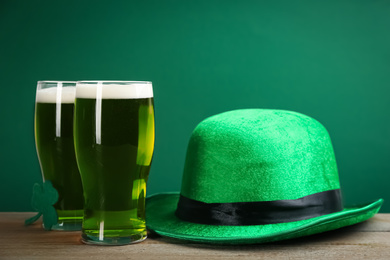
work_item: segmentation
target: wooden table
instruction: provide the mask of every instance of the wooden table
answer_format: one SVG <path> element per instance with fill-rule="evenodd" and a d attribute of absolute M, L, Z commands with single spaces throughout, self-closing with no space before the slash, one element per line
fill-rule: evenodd
<path fill-rule="evenodd" d="M 245 259 L 331 259 L 390 259 L 390 214 L 378 214 L 371 219 L 363 223 L 333 231 L 293 240 L 274 243 L 242 246 L 217 246 L 201 244 L 166 238 L 154 235 L 142 243 L 124 246 L 93 246 L 85 245 L 80 242 L 80 232 L 43 231 L 40 222 L 28 227 L 23 225 L 24 220 L 34 213 L 0 213 L 0 259 L 140 259 L 144 260 L 151 259 L 228 259 L 236 258 Z"/>

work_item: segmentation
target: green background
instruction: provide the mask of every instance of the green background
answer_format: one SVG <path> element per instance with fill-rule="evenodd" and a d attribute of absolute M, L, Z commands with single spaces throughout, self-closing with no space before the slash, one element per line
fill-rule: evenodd
<path fill-rule="evenodd" d="M 334 145 L 345 202 L 349 204 L 370 201 L 381 197 L 390 202 L 390 32 L 390 1 L 343 1 L 218 1 L 214 0 L 98 1 L 28 1 L 2 0 L 0 4 L 0 110 L 1 126 L 0 211 L 31 211 L 30 202 L 33 183 L 41 180 L 39 165 L 35 150 L 33 131 L 33 122 L 36 80 L 152 80 L 154 85 L 156 117 L 156 135 L 155 154 L 148 186 L 148 193 L 179 190 L 188 139 L 195 126 L 206 117 L 224 111 L 241 108 L 273 108 L 294 110 L 316 118 L 328 129 Z M 381 212 L 390 212 L 390 203 L 385 203 Z"/>

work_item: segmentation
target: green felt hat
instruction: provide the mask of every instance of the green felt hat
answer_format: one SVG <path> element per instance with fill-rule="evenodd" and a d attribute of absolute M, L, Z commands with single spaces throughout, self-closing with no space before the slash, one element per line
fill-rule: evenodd
<path fill-rule="evenodd" d="M 305 115 L 290 111 L 258 109 L 244 109 L 222 113 L 206 119 L 195 128 L 189 141 L 184 169 L 181 192 L 157 194 L 148 197 L 146 203 L 146 221 L 148 229 L 164 236 L 207 243 L 244 244 L 268 242 L 299 237 L 335 229 L 365 221 L 378 212 L 383 202 L 382 198 L 373 202 L 355 206 L 343 206 L 336 162 L 330 138 L 326 130 L 319 122 Z"/>

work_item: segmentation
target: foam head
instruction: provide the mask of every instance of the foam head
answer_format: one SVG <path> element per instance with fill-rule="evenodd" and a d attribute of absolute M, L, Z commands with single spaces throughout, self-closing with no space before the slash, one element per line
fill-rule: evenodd
<path fill-rule="evenodd" d="M 153 98 L 153 90 L 151 82 L 143 82 L 139 81 L 129 82 L 122 82 L 118 81 L 108 82 L 102 81 L 92 82 L 82 81 L 77 83 L 76 92 L 76 98 L 100 99 L 130 99 Z"/>
<path fill-rule="evenodd" d="M 74 87 L 49 87 L 51 88 L 38 89 L 36 95 L 36 102 L 39 103 L 74 103 L 75 98 L 76 88 Z"/>

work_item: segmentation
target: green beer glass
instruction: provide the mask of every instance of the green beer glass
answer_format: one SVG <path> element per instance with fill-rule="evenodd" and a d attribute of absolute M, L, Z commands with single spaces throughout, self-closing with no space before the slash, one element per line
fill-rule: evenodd
<path fill-rule="evenodd" d="M 84 190 L 84 215 L 82 231 L 82 241 L 87 244 L 114 245 L 128 244 L 143 241 L 147 237 L 145 222 L 145 202 L 146 186 L 154 149 L 154 112 L 152 83 L 136 81 L 78 81 L 76 89 L 74 128 L 74 139 L 76 155 Z"/>
<path fill-rule="evenodd" d="M 73 137 L 73 123 L 74 103 L 76 87 L 76 82 L 60 81 L 38 81 L 36 94 L 35 117 L 35 135 L 36 147 L 42 173 L 43 180 L 50 180 L 60 195 L 58 201 L 54 206 L 57 212 L 58 218 L 58 223 L 51 228 L 55 230 L 80 230 L 83 216 L 83 193 L 80 175 L 78 169 L 75 156 Z"/>

